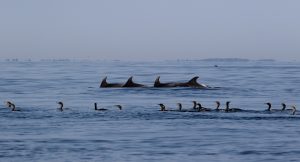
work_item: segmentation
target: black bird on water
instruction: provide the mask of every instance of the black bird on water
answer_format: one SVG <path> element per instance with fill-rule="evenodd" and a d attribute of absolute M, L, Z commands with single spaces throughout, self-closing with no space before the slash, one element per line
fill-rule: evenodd
<path fill-rule="evenodd" d="M 219 101 L 215 101 L 216 105 L 216 107 L 215 111 L 220 111 L 225 109 L 220 109 L 220 105 L 221 105 Z"/>
<path fill-rule="evenodd" d="M 232 102 L 228 101 L 226 103 L 226 107 L 225 112 L 235 112 L 242 111 L 242 109 L 238 108 L 229 108 L 229 104 Z"/>
<path fill-rule="evenodd" d="M 203 111 L 211 111 L 211 109 L 203 107 L 200 103 L 197 103 L 198 108 L 198 112 Z"/>
<path fill-rule="evenodd" d="M 63 107 L 64 105 L 62 101 L 60 101 L 56 103 L 60 105 L 60 107 L 56 109 L 60 110 L 58 111 L 63 111 L 64 110 Z"/>
<path fill-rule="evenodd" d="M 269 102 L 263 104 L 269 105 L 268 106 L 268 108 L 264 111 L 271 111 L 272 104 Z"/>
<path fill-rule="evenodd" d="M 16 109 L 16 107 L 14 103 L 10 101 L 7 101 L 5 102 L 8 108 L 13 108 L 10 110 L 15 111 L 20 111 L 22 110 Z"/>
<path fill-rule="evenodd" d="M 281 111 L 294 111 L 294 109 L 292 105 L 292 109 L 286 109 L 286 107 L 287 107 L 285 103 L 280 104 L 282 105 L 282 107 Z"/>

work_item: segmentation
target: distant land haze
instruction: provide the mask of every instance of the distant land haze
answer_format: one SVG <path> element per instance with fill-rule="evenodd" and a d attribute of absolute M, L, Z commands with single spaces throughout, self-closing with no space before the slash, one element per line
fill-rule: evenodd
<path fill-rule="evenodd" d="M 57 0 L 47 1 L 31 0 L 21 1 L 1 0 L 0 5 L 0 59 L 26 59 L 30 58 L 35 59 L 79 59 L 124 60 L 148 60 L 187 59 L 191 60 L 215 58 L 273 59 L 286 61 L 300 60 L 300 21 L 298 21 L 300 13 L 300 1 L 296 0 L 283 1 L 279 0 L 254 0 L 250 1 L 230 0 L 206 0 L 202 1 L 194 0 L 154 0 L 150 1 L 140 0 L 123 0 L 103 1 L 91 0 L 87 1 L 77 0 Z"/>
<path fill-rule="evenodd" d="M 207 59 L 191 59 L 193 60 L 187 59 L 171 59 L 159 60 L 162 61 L 174 61 L 193 62 L 197 61 L 214 62 L 248 62 L 253 61 L 270 62 L 274 62 L 279 60 L 269 59 L 261 59 L 255 60 L 240 58 L 209 58 Z M 21 59 L 16 58 L 12 59 L 0 59 L 0 61 L 9 62 L 29 62 L 33 61 L 52 62 L 64 62 L 81 61 L 116 61 L 116 62 L 121 61 L 123 60 L 112 60 L 94 59 Z M 147 60 L 150 61 L 154 61 L 152 60 Z M 135 61 L 137 60 L 132 60 Z M 147 61 L 146 59 L 145 61 Z M 156 61 L 158 61 L 157 59 Z"/>

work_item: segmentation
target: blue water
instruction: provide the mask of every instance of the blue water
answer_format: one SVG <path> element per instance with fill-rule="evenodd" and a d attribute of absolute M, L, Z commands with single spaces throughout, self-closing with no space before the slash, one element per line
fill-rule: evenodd
<path fill-rule="evenodd" d="M 264 102 L 272 102 L 274 109 L 281 109 L 280 103 L 284 101 L 288 105 L 299 105 L 300 88 L 300 64 L 296 62 L 274 62 L 252 61 L 245 62 L 183 61 L 139 62 L 111 61 L 74 61 L 55 61 L 9 62 L 1 61 L 0 66 L 0 101 L 4 103 L 0 107 L 0 161 L 171 161 L 279 161 L 299 161 L 300 155 L 300 112 L 293 116 L 288 112 L 265 113 L 266 106 Z M 99 84 L 103 77 L 108 76 L 108 82 L 125 82 L 129 76 L 134 76 L 134 81 L 151 86 L 159 74 L 162 82 L 177 81 L 186 81 L 195 76 L 200 76 L 199 82 L 218 88 L 206 90 L 187 88 L 123 88 L 103 89 L 99 88 Z M 233 113 L 213 112 L 177 112 L 171 111 L 163 112 L 159 111 L 158 103 L 164 103 L 168 109 L 177 109 L 176 103 L 181 102 L 184 110 L 192 108 L 192 100 L 196 100 L 206 107 L 215 107 L 214 101 L 220 100 L 223 108 L 226 101 L 231 101 L 232 107 L 238 107 L 250 111 Z M 22 112 L 13 112 L 4 105 L 5 100 L 12 100 Z M 99 107 L 109 108 L 104 112 L 97 112 L 93 110 L 93 102 L 98 102 Z M 58 111 L 57 101 L 63 101 L 65 106 L 70 109 L 62 112 Z M 115 103 L 124 106 L 122 111 L 116 110 Z"/>

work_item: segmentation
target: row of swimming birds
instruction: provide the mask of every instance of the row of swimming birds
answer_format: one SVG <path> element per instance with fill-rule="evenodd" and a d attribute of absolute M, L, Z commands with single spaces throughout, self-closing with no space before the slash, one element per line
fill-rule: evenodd
<path fill-rule="evenodd" d="M 161 103 L 157 105 L 161 106 L 160 107 L 160 111 L 171 111 L 190 112 L 213 112 L 211 111 L 220 112 L 237 112 L 250 111 L 248 110 L 244 110 L 240 108 L 234 108 L 230 107 L 230 103 L 232 102 L 228 101 L 226 103 L 226 107 L 223 109 L 220 108 L 221 103 L 218 101 L 214 102 L 216 103 L 216 108 L 209 108 L 203 107 L 200 103 L 196 101 L 192 101 L 193 103 L 193 108 L 191 109 L 183 109 L 181 103 L 177 103 L 178 107 L 178 109 L 167 109 L 165 105 Z M 269 105 L 268 106 L 268 108 L 263 112 L 289 112 L 292 114 L 290 115 L 295 115 L 297 110 L 295 105 L 293 105 L 292 104 L 291 109 L 287 109 L 287 105 L 284 103 L 280 104 L 282 105 L 282 108 L 280 109 L 272 109 L 272 104 L 269 102 L 263 104 Z"/>
<path fill-rule="evenodd" d="M 214 102 L 216 103 L 216 108 L 209 108 L 203 107 L 200 103 L 196 101 L 191 101 L 193 102 L 193 106 L 192 109 L 183 109 L 182 105 L 181 103 L 177 103 L 178 107 L 178 109 L 167 109 L 165 105 L 161 103 L 157 105 L 161 106 L 160 107 L 160 111 L 170 111 L 189 112 L 209 112 L 213 111 L 218 112 L 238 112 L 247 111 L 240 108 L 234 108 L 230 107 L 230 101 L 228 101 L 227 100 L 225 109 L 221 109 L 220 107 L 221 103 L 218 101 Z M 266 102 L 268 103 L 264 103 L 269 106 L 268 107 L 266 110 L 263 111 L 268 112 L 275 112 L 277 111 L 284 112 L 286 111 L 291 113 L 291 115 L 295 115 L 297 110 L 296 111 L 296 106 L 294 105 L 291 106 L 291 109 L 287 109 L 287 105 L 284 103 L 280 104 L 282 105 L 282 108 L 280 109 L 272 109 L 272 105 L 270 102 Z M 5 103 L 8 108 L 11 108 L 12 111 L 21 111 L 20 109 L 16 109 L 16 105 L 12 102 L 10 101 L 6 101 Z M 62 101 L 57 102 L 57 104 L 61 106 L 57 109 L 60 111 L 63 111 L 69 108 L 64 108 L 64 105 Z M 94 103 L 94 110 L 97 111 L 105 111 L 109 109 L 103 108 L 98 108 L 98 107 L 97 103 Z M 120 110 L 122 110 L 122 106 L 120 105 L 113 105 L 116 107 Z"/>
<path fill-rule="evenodd" d="M 13 102 L 9 101 L 5 101 L 5 105 L 9 108 L 11 108 L 11 111 L 21 111 L 21 110 L 16 108 L 16 106 Z M 56 103 L 59 105 L 59 109 L 58 107 L 57 110 L 62 111 L 70 109 L 68 108 L 64 108 L 64 105 L 62 101 L 60 101 Z M 97 103 L 94 103 L 94 110 L 99 111 L 105 111 L 109 109 L 103 108 L 98 108 L 98 107 Z M 116 107 L 120 110 L 122 110 L 122 106 L 120 105 L 113 105 Z"/>

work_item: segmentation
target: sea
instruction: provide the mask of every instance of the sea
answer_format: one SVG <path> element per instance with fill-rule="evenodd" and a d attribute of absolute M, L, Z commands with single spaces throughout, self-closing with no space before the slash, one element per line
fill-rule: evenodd
<path fill-rule="evenodd" d="M 300 112 L 296 111 L 294 116 L 291 111 L 280 111 L 282 103 L 286 103 L 288 110 L 293 105 L 300 107 L 300 63 L 296 61 L 225 59 L 190 60 L 136 61 L 103 60 L 13 60 L 0 60 L 0 161 L 6 162 L 43 161 L 67 162 L 82 161 L 121 162 L 177 162 L 214 161 L 247 162 L 268 161 L 273 162 L 300 161 Z M 223 110 L 227 101 L 231 101 L 230 106 L 243 109 L 245 111 L 235 112 L 214 111 L 208 112 L 186 111 L 160 111 L 160 103 L 164 104 L 167 110 L 178 110 L 177 103 L 181 103 L 184 110 L 193 110 L 193 101 L 197 101 L 204 107 L 215 109 L 216 105 L 215 101 L 220 101 Z M 153 88 L 154 81 L 159 75 L 161 83 L 172 82 L 186 82 L 195 76 L 199 76 L 198 82 L 212 87 L 208 89 L 183 87 L 171 88 Z M 146 85 L 142 88 L 99 88 L 100 82 L 106 75 L 108 83 L 125 83 L 129 77 L 133 76 L 134 82 Z M 13 111 L 5 105 L 6 101 L 12 101 L 20 111 Z M 108 111 L 94 111 L 94 103 L 98 103 L 98 108 L 104 108 Z M 64 102 L 64 111 L 59 111 L 58 101 Z M 272 111 L 265 111 L 268 107 L 265 102 L 272 103 Z M 121 105 L 124 109 L 120 110 L 113 105 Z"/>

